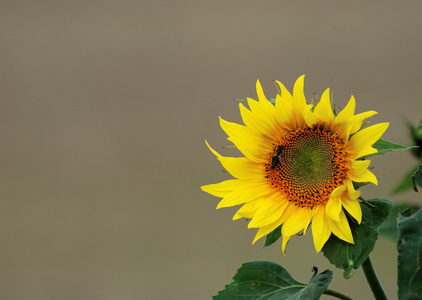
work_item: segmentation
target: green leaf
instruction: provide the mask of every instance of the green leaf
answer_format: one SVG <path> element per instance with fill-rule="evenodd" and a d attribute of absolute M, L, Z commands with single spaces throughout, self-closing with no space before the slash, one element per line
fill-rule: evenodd
<path fill-rule="evenodd" d="M 394 194 L 407 190 L 412 188 L 412 175 L 417 171 L 417 167 L 411 169 L 403 178 L 401 182 L 396 186 L 392 192 Z"/>
<path fill-rule="evenodd" d="M 397 221 L 399 214 L 411 214 L 415 212 L 420 208 L 418 207 L 403 203 L 398 203 L 400 204 L 395 204 L 394 207 L 391 212 L 387 219 L 379 228 L 379 234 L 384 237 L 389 239 L 394 242 L 397 242 L 398 238 L 398 228 Z"/>
<path fill-rule="evenodd" d="M 398 258 L 398 293 L 399 299 L 422 299 L 422 210 L 420 210 L 416 213 L 409 216 L 399 216 L 398 222 L 399 236 L 397 247 L 399 255 Z"/>
<path fill-rule="evenodd" d="M 375 243 L 378 238 L 378 228 L 387 218 L 393 208 L 393 204 L 385 199 L 377 198 L 360 203 L 362 211 L 362 221 L 360 225 L 353 219 L 349 217 L 349 222 L 355 244 L 350 244 L 338 238 L 332 234 L 331 236 L 324 246 L 322 250 L 327 259 L 338 268 L 343 270 L 343 276 L 347 279 L 351 277 L 352 270 L 359 268 L 372 251 L 374 247 Z"/>
<path fill-rule="evenodd" d="M 288 300 L 301 299 L 307 299 L 311 300 L 319 298 L 327 288 L 332 279 L 332 271 L 328 270 L 314 276 L 310 281 L 308 285 L 296 281 L 284 268 L 277 264 L 269 261 L 251 261 L 243 264 L 238 270 L 231 284 L 226 286 L 224 290 L 220 291 L 217 295 L 212 298 L 215 300 L 251 300 L 255 299 L 264 300 L 275 300 L 284 299 Z"/>
<path fill-rule="evenodd" d="M 264 245 L 263 246 L 263 247 L 267 247 L 271 245 L 277 241 L 281 236 L 281 229 L 282 225 L 281 225 L 278 227 L 273 231 L 266 236 L 266 240 Z"/>
<path fill-rule="evenodd" d="M 400 151 L 409 150 L 415 148 L 417 148 L 417 146 L 405 146 L 401 145 L 381 139 L 380 139 L 372 146 L 378 150 L 378 153 L 376 153 L 366 156 L 369 157 L 386 154 L 385 153 L 387 152 L 392 151 Z"/>
<path fill-rule="evenodd" d="M 418 187 L 417 189 L 416 182 L 421 188 L 422 186 L 422 164 L 420 164 L 417 170 L 412 176 L 412 184 L 413 188 L 417 193 L 418 191 Z"/>
<path fill-rule="evenodd" d="M 422 160 L 422 118 L 419 124 L 420 125 L 414 126 L 412 123 L 408 122 L 407 123 L 408 128 L 413 142 L 419 148 L 412 149 L 412 153 L 417 159 Z"/>
<path fill-rule="evenodd" d="M 319 299 L 324 292 L 326 290 L 332 279 L 333 274 L 331 270 L 327 270 L 323 272 L 314 276 L 310 281 L 306 287 L 295 293 L 286 299 L 292 300 L 295 299 L 311 300 L 314 299 Z M 281 298 L 276 298 L 279 299 Z"/>

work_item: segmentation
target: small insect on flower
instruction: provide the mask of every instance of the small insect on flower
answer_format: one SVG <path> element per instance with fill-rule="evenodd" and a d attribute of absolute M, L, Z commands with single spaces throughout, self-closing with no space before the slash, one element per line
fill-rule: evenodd
<path fill-rule="evenodd" d="M 276 150 L 274 155 L 272 157 L 271 165 L 271 169 L 274 169 L 281 163 L 282 159 L 282 155 L 284 152 L 284 148 L 282 146 L 278 146 Z"/>

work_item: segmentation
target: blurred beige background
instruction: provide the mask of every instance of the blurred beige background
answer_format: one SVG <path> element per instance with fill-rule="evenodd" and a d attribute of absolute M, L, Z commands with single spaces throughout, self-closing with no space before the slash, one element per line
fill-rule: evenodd
<path fill-rule="evenodd" d="M 419 121 L 422 110 L 422 1 L 249 1 L 2 1 L 0 8 L 0 299 L 209 299 L 227 284 L 243 261 L 267 259 L 284 265 L 298 281 L 308 282 L 312 266 L 334 269 L 321 254 L 314 253 L 311 235 L 292 238 L 287 249 L 287 256 L 282 256 L 280 243 L 262 250 L 261 243 L 250 245 L 256 231 L 247 229 L 245 221 L 231 222 L 235 209 L 214 210 L 219 200 L 200 191 L 200 185 L 222 181 L 229 177 L 203 144 L 206 137 L 215 148 L 229 144 L 218 124 L 218 115 L 230 121 L 240 121 L 236 98 L 255 97 L 255 79 L 260 78 L 268 97 L 276 94 L 271 79 L 281 80 L 290 90 L 298 76 L 306 73 L 305 90 L 308 99 L 330 86 L 337 105 L 343 108 L 352 93 L 357 98 L 359 112 L 373 109 L 379 112 L 372 122 L 390 121 L 392 125 L 384 138 L 400 143 L 409 143 L 403 120 Z M 407 200 L 420 203 L 421 195 L 411 192 L 391 197 L 390 191 L 402 175 L 417 162 L 407 153 L 393 153 L 373 160 L 374 172 L 380 179 L 379 187 L 364 187 L 365 198 L 380 196 L 399 202 Z M 371 257 L 391 299 L 395 299 L 396 249 L 393 243 L 381 239 Z M 347 282 L 336 269 L 330 288 L 344 291 L 356 299 L 372 299 L 360 269 Z M 233 149 L 221 149 L 224 154 L 236 155 Z"/>

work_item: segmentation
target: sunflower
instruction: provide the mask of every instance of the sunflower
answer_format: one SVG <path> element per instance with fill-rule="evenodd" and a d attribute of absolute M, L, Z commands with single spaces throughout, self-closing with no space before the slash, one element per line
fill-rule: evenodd
<path fill-rule="evenodd" d="M 377 185 L 377 178 L 368 169 L 370 162 L 364 157 L 378 152 L 373 145 L 387 129 L 389 123 L 381 123 L 361 129 L 365 120 L 378 113 L 374 111 L 355 114 L 355 100 L 352 96 L 345 108 L 336 115 L 330 102 L 330 92 L 327 88 L 316 105 L 307 104 L 304 94 L 304 74 L 295 81 L 292 95 L 281 82 L 276 81 L 280 91 L 272 104 L 265 96 L 258 80 L 256 85 L 258 100 L 247 98 L 248 109 L 240 102 L 240 113 L 245 125 L 229 122 L 220 118 L 220 124 L 231 142 L 241 151 L 244 157 L 224 157 L 206 144 L 227 171 L 235 178 L 218 183 L 202 186 L 202 190 L 221 199 L 216 209 L 242 205 L 232 219 L 249 218 L 248 228 L 259 228 L 253 242 L 272 232 L 281 225 L 282 245 L 283 254 L 291 236 L 301 232 L 306 233 L 307 228 L 311 225 L 315 249 L 318 253 L 332 234 L 349 243 L 354 243 L 346 212 L 360 224 L 362 217 L 362 212 L 358 199 L 361 193 L 355 189 L 355 183 L 372 183 Z"/>

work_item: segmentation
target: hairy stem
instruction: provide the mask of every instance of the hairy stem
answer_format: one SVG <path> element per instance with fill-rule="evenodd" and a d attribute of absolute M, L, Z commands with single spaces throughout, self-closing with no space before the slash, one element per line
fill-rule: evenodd
<path fill-rule="evenodd" d="M 324 294 L 339 298 L 339 299 L 348 300 L 352 300 L 354 299 L 340 292 L 334 290 L 328 289 L 326 289 L 323 294 Z"/>
<path fill-rule="evenodd" d="M 387 300 L 387 297 L 383 288 L 380 282 L 372 264 L 370 257 L 368 255 L 368 258 L 363 262 L 362 267 L 364 273 L 367 281 L 374 295 L 376 300 Z"/>

